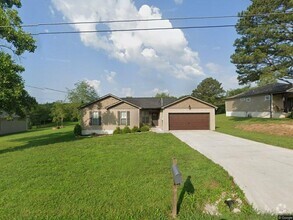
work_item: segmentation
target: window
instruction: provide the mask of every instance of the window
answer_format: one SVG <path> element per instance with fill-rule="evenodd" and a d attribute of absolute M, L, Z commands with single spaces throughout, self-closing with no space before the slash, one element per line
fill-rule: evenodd
<path fill-rule="evenodd" d="M 245 98 L 240 98 L 240 101 L 245 101 Z"/>
<path fill-rule="evenodd" d="M 122 125 L 126 125 L 127 123 L 127 112 L 123 112 L 125 111 L 121 112 L 120 124 Z"/>
<path fill-rule="evenodd" d="M 265 101 L 271 100 L 269 99 L 271 98 L 270 95 L 265 95 Z"/>
<path fill-rule="evenodd" d="M 142 114 L 142 123 L 145 124 L 149 124 L 149 113 L 145 111 L 143 111 Z"/>
<path fill-rule="evenodd" d="M 130 125 L 130 112 L 128 111 L 119 111 L 118 114 L 118 125 L 128 125 L 126 126 Z"/>
<path fill-rule="evenodd" d="M 246 102 L 251 102 L 251 98 L 246 98 Z"/>
<path fill-rule="evenodd" d="M 96 111 L 94 111 L 93 113 L 92 111 L 91 118 L 91 125 L 101 125 L 101 119 L 100 112 Z"/>

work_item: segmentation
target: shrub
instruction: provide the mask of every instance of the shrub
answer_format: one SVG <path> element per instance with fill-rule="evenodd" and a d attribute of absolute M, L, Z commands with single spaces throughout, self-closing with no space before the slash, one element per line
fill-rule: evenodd
<path fill-rule="evenodd" d="M 140 129 L 141 132 L 146 132 L 150 130 L 149 126 L 147 125 L 143 125 Z"/>
<path fill-rule="evenodd" d="M 121 134 L 122 132 L 123 131 L 119 128 L 121 127 L 117 127 L 114 131 L 113 134 Z"/>
<path fill-rule="evenodd" d="M 127 126 L 125 126 L 122 131 L 123 134 L 130 133 L 131 133 L 131 129 Z"/>
<path fill-rule="evenodd" d="M 81 125 L 77 124 L 76 124 L 74 128 L 74 132 L 73 130 L 75 136 L 81 136 L 82 132 L 82 128 Z"/>
<path fill-rule="evenodd" d="M 135 125 L 132 129 L 132 133 L 140 132 L 140 129 L 136 126 Z"/>

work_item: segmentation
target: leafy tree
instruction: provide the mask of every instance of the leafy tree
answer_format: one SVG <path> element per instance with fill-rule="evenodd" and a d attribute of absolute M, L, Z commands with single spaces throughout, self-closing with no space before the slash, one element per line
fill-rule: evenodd
<path fill-rule="evenodd" d="M 234 89 L 228 90 L 226 94 L 227 97 L 231 97 L 247 91 L 252 88 L 249 86 L 245 86 L 245 87 Z"/>
<path fill-rule="evenodd" d="M 31 35 L 23 31 L 21 26 L 22 22 L 15 7 L 20 9 L 21 5 L 20 0 L 0 0 L 0 25 L 1 23 L 0 32 L 0 80 L 0 112 L 4 111 L 10 114 L 15 113 L 23 117 L 27 112 L 36 102 L 34 98 L 30 97 L 28 93 L 24 89 L 24 83 L 20 74 L 24 69 L 21 65 L 17 64 L 12 58 L 12 54 L 19 56 L 26 51 L 30 52 L 34 52 L 36 48 L 35 41 L 31 36 Z"/>
<path fill-rule="evenodd" d="M 54 103 L 53 106 L 51 110 L 51 115 L 53 120 L 52 121 L 57 123 L 57 126 L 63 126 L 63 122 L 64 120 L 68 115 L 68 109 L 66 103 L 65 103 L 61 101 L 58 101 Z"/>
<path fill-rule="evenodd" d="M 71 90 L 68 89 L 67 91 L 68 93 L 67 97 L 71 104 L 70 112 L 71 110 L 71 118 L 74 119 L 79 119 L 79 112 L 78 108 L 83 104 L 91 102 L 95 100 L 99 97 L 95 89 L 91 86 L 85 81 L 82 81 L 75 84 L 75 88 Z"/>
<path fill-rule="evenodd" d="M 155 97 L 158 98 L 170 97 L 169 93 L 162 92 L 160 93 L 156 93 Z"/>
<path fill-rule="evenodd" d="M 30 112 L 30 120 L 33 126 L 34 125 L 39 125 L 48 123 L 52 122 L 51 112 L 52 106 L 53 108 L 53 103 L 47 103 L 43 104 L 39 104 L 34 107 Z"/>
<path fill-rule="evenodd" d="M 165 92 L 160 92 L 162 93 L 158 93 L 154 96 L 157 98 L 163 98 L 167 97 L 176 98 L 175 96 L 171 96 L 170 94 Z"/>
<path fill-rule="evenodd" d="M 265 81 L 272 82 L 277 79 L 282 79 L 286 81 L 293 79 L 293 68 L 292 64 L 293 60 L 293 46 L 292 42 L 293 36 L 292 27 L 293 13 L 292 15 L 293 1 L 291 0 L 252 0 L 252 4 L 244 11 L 239 14 L 240 18 L 236 26 L 237 33 L 242 36 L 236 40 L 234 46 L 236 47 L 235 52 L 231 57 L 232 61 L 237 67 L 238 79 L 240 84 L 244 84 L 261 81 L 261 85 L 268 83 Z"/>
<path fill-rule="evenodd" d="M 225 92 L 226 91 L 222 88 L 222 84 L 215 79 L 214 79 L 211 77 L 205 79 L 200 83 L 198 84 L 197 88 L 193 90 L 191 95 L 197 98 L 212 104 L 215 105 L 219 105 L 223 104 L 223 99 Z"/>
<path fill-rule="evenodd" d="M 71 103 L 77 103 L 84 104 L 93 101 L 99 97 L 95 89 L 85 81 L 80 81 L 82 82 L 75 83 L 75 88 L 71 90 L 68 90 L 68 94 L 67 97 Z"/>

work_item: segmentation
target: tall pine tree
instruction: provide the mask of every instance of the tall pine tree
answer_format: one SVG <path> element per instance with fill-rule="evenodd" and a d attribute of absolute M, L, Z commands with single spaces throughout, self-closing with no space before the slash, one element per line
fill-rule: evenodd
<path fill-rule="evenodd" d="M 242 36 L 236 40 L 234 46 L 236 47 L 235 52 L 231 57 L 232 62 L 236 65 L 237 69 L 239 84 L 247 84 L 251 82 L 255 82 L 263 84 L 262 81 L 267 82 L 273 82 L 279 79 L 289 81 L 293 79 L 293 27 L 293 0 L 251 0 L 252 4 L 247 9 L 247 10 L 239 14 L 240 18 L 236 26 L 237 33 Z"/>

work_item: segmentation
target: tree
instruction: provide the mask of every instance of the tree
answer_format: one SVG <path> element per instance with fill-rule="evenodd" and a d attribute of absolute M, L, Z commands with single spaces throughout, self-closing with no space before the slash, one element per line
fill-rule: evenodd
<path fill-rule="evenodd" d="M 63 126 L 63 122 L 66 117 L 68 116 L 67 105 L 61 101 L 58 101 L 54 103 L 53 106 L 51 110 L 52 121 L 57 123 L 57 126 Z"/>
<path fill-rule="evenodd" d="M 215 105 L 222 105 L 223 103 L 223 99 L 225 92 L 226 91 L 222 88 L 222 84 L 215 79 L 214 79 L 211 77 L 205 79 L 200 83 L 198 84 L 197 88 L 192 91 L 192 96 L 212 104 Z"/>
<path fill-rule="evenodd" d="M 176 98 L 176 97 L 170 95 L 169 93 L 164 92 L 158 93 L 160 92 L 156 93 L 155 97 L 158 98 L 163 98 L 167 97 Z"/>
<path fill-rule="evenodd" d="M 71 104 L 71 118 L 74 119 L 74 118 L 79 119 L 79 113 L 78 108 L 83 104 L 91 102 L 95 100 L 99 97 L 95 89 L 85 81 L 82 81 L 75 84 L 75 88 L 71 90 L 68 89 L 67 91 L 68 93 L 67 97 Z"/>
<path fill-rule="evenodd" d="M 247 91 L 251 89 L 251 87 L 249 86 L 245 86 L 245 87 L 234 89 L 228 90 L 226 94 L 226 97 L 231 97 Z"/>
<path fill-rule="evenodd" d="M 35 42 L 31 35 L 23 31 L 21 25 L 22 22 L 15 7 L 20 9 L 21 5 L 20 0 L 0 0 L 0 25 L 1 23 L 0 32 L 0 80 L 0 112 L 4 111 L 11 115 L 15 113 L 23 117 L 27 112 L 36 102 L 34 98 L 30 97 L 28 93 L 24 89 L 24 83 L 20 74 L 24 69 L 21 65 L 17 64 L 12 58 L 12 55 L 21 56 L 25 51 L 32 52 L 36 49 Z"/>
<path fill-rule="evenodd" d="M 32 125 L 40 125 L 52 122 L 51 112 L 52 106 L 53 108 L 53 103 L 47 103 L 43 104 L 39 104 L 34 107 L 30 112 L 30 120 Z"/>
<path fill-rule="evenodd" d="M 247 9 L 247 10 L 239 14 L 240 18 L 236 26 L 237 33 L 242 36 L 235 40 L 234 46 L 236 47 L 234 54 L 231 57 L 232 62 L 236 65 L 239 83 L 243 85 L 252 82 L 267 81 L 272 82 L 277 79 L 281 79 L 287 81 L 293 79 L 293 68 L 292 64 L 293 60 L 293 46 L 292 42 L 293 36 L 292 27 L 293 13 L 292 15 L 293 1 L 291 0 L 269 0 L 265 1 L 261 0 L 252 0 L 252 4 Z"/>

